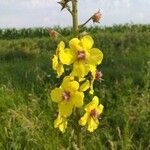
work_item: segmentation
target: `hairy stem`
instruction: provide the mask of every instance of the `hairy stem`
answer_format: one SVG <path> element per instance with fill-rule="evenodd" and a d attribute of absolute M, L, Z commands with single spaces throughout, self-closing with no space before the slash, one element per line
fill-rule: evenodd
<path fill-rule="evenodd" d="M 77 134 L 76 132 L 77 136 L 77 142 L 79 150 L 82 150 L 82 132 L 81 127 L 78 123 L 78 120 L 77 123 L 77 130 L 76 128 L 77 132 L 76 130 Z M 80 118 L 80 110 L 77 109 L 76 112 L 77 116 L 77 120 L 81 119 Z"/>
<path fill-rule="evenodd" d="M 72 0 L 72 13 L 73 27 L 73 36 L 76 37 L 78 36 L 78 1 L 76 0 Z M 76 108 L 75 115 L 76 119 L 76 123 L 77 123 L 75 128 L 75 132 L 77 139 L 77 143 L 79 150 L 82 150 L 82 135 L 81 128 L 78 123 L 78 121 L 80 118 L 80 111 L 77 109 Z"/>
<path fill-rule="evenodd" d="M 73 25 L 73 35 L 76 36 L 78 35 L 78 10 L 77 6 L 78 2 L 77 0 L 72 0 L 72 11 Z"/>

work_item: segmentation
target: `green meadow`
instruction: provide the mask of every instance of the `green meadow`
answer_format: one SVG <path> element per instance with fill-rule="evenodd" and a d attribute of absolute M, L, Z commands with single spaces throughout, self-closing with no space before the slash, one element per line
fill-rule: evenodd
<path fill-rule="evenodd" d="M 56 116 L 56 106 L 51 100 L 49 93 L 62 80 L 56 78 L 56 75 L 51 66 L 51 61 L 57 45 L 57 42 L 51 40 L 46 29 L 39 28 L 37 29 L 22 29 L 18 30 L 14 29 L 1 29 L 0 32 L 0 150 L 67 150 L 76 149 L 76 145 L 71 135 L 71 129 L 69 125 L 65 134 L 63 134 L 53 127 L 53 122 Z M 95 93 L 99 97 L 101 102 L 104 106 L 104 111 L 101 116 L 99 128 L 92 134 L 83 129 L 83 149 L 88 150 L 150 150 L 150 25 L 119 25 L 121 26 L 105 27 L 106 28 L 95 27 L 87 28 L 87 30 L 94 39 L 95 41 L 94 46 L 100 48 L 104 54 L 104 58 L 102 63 L 99 67 L 103 73 L 103 80 L 94 83 Z M 70 28 L 62 28 L 56 27 L 56 30 L 63 34 L 69 39 Z"/>

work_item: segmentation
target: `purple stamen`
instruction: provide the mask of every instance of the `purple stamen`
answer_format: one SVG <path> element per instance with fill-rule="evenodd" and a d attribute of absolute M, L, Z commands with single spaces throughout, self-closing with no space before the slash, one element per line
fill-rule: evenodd
<path fill-rule="evenodd" d="M 98 117 L 98 115 L 95 109 L 92 109 L 90 113 L 90 116 L 97 119 Z"/>
<path fill-rule="evenodd" d="M 80 60 L 85 60 L 86 56 L 84 51 L 78 51 L 77 54 L 77 59 Z"/>
<path fill-rule="evenodd" d="M 70 92 L 68 91 L 64 91 L 62 94 L 62 99 L 68 101 L 69 101 L 70 97 Z"/>

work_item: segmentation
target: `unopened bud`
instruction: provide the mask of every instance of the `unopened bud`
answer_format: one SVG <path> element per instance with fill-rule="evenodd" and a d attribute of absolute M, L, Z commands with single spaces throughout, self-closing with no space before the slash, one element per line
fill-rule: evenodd
<path fill-rule="evenodd" d="M 92 17 L 93 22 L 99 23 L 100 20 L 102 15 L 100 12 L 101 11 L 99 11 L 95 13 Z"/>
<path fill-rule="evenodd" d="M 58 34 L 59 33 L 54 30 L 49 30 L 49 34 L 51 38 L 55 40 L 56 38 L 57 40 L 58 35 Z"/>
<path fill-rule="evenodd" d="M 100 80 L 101 79 L 103 75 L 101 71 L 96 70 L 95 79 L 96 80 Z"/>

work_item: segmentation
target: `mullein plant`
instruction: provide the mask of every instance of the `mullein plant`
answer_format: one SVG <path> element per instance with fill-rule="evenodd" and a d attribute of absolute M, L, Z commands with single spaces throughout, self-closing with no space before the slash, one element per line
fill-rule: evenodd
<path fill-rule="evenodd" d="M 78 25 L 78 17 L 77 0 L 62 0 L 58 2 L 62 8 L 61 10 L 66 9 L 69 11 L 73 19 L 73 35 L 69 42 L 65 43 L 67 41 L 60 41 L 57 46 L 55 54 L 52 60 L 52 67 L 57 74 L 57 78 L 64 77 L 60 86 L 55 88 L 50 92 L 50 96 L 52 101 L 58 104 L 57 111 L 57 117 L 54 121 L 54 127 L 59 129 L 63 134 L 67 130 L 68 124 L 68 120 L 73 119 L 73 123 L 72 127 L 76 136 L 78 148 L 82 150 L 82 131 L 84 126 L 90 133 L 94 131 L 98 128 L 99 124 L 99 117 L 103 110 L 103 105 L 99 103 L 99 98 L 95 95 L 93 85 L 95 81 L 102 79 L 102 75 L 101 71 L 97 69 L 102 62 L 103 58 L 103 54 L 101 50 L 92 46 L 95 44 L 93 38 L 89 35 L 79 36 L 80 29 L 84 27 L 90 20 L 97 23 L 101 20 L 101 15 L 100 11 L 93 14 L 86 22 L 81 25 Z M 53 30 L 49 31 L 51 38 L 56 39 L 60 34 Z M 65 72 L 67 67 L 67 73 Z M 91 99 L 87 98 L 91 96 Z"/>

